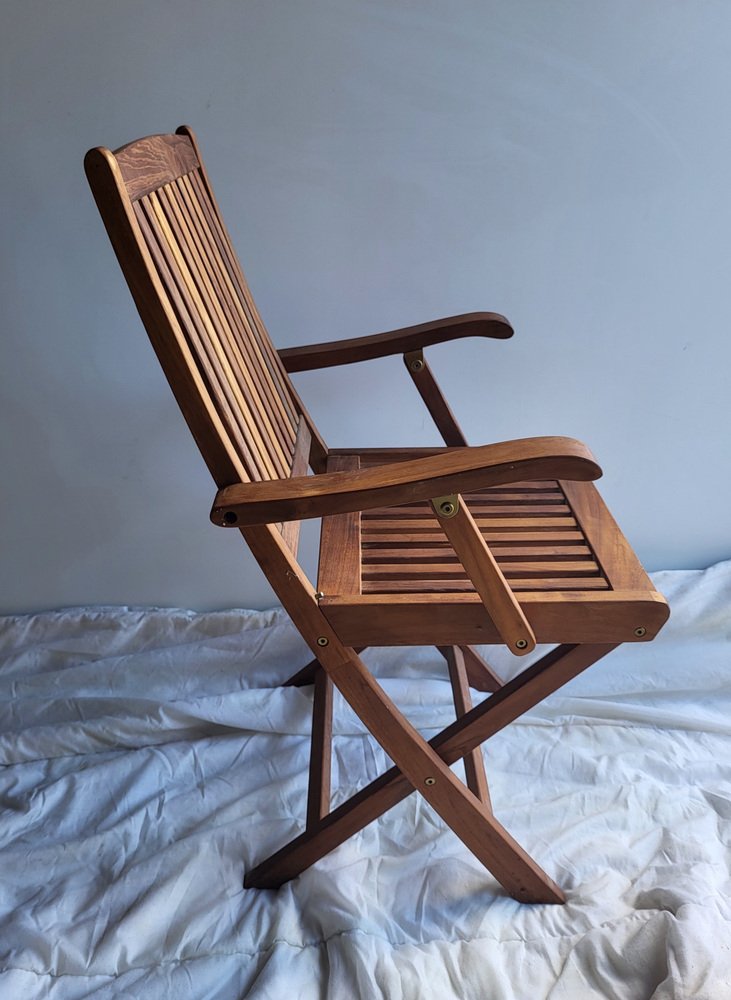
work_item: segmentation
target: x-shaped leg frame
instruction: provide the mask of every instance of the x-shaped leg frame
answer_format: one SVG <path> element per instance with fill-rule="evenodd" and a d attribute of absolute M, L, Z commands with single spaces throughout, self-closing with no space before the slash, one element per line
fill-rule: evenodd
<path fill-rule="evenodd" d="M 449 664 L 458 719 L 427 743 L 405 720 L 362 664 L 354 649 L 344 662 L 327 665 L 327 673 L 316 660 L 290 679 L 287 684 L 316 683 L 307 825 L 305 832 L 246 874 L 244 887 L 275 888 L 293 878 L 414 791 L 419 790 L 466 845 L 514 898 L 524 902 L 565 902 L 563 892 L 501 826 L 492 813 L 486 782 L 482 785 L 479 775 L 470 777 L 470 760 L 476 765 L 481 744 L 615 648 L 616 644 L 559 645 L 476 707 L 470 709 L 466 678 L 481 677 L 484 684 L 499 685 L 500 681 L 470 647 L 442 647 Z M 396 764 L 330 813 L 329 809 L 329 757 L 333 681 Z M 452 773 L 448 765 L 467 757 L 467 787 Z"/>

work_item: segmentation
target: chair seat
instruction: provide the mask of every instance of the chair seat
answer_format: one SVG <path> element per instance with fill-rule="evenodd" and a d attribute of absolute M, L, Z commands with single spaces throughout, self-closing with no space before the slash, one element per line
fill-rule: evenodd
<path fill-rule="evenodd" d="M 463 497 L 540 642 L 618 642 L 645 639 L 655 634 L 667 617 L 667 609 L 592 483 L 546 480 L 492 487 Z M 352 645 L 486 643 L 502 641 L 427 501 L 405 506 L 387 507 L 329 517 L 323 520 L 318 584 L 323 612 L 344 640 Z M 446 449 L 368 450 L 331 453 L 329 469 L 342 471 L 435 454 Z"/>

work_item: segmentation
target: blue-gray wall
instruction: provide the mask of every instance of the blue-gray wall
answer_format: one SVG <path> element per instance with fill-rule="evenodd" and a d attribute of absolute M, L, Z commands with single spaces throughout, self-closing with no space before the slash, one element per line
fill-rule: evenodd
<path fill-rule="evenodd" d="M 4 0 L 1 10 L 3 251 L 0 413 L 2 472 L 0 611 L 96 603 L 263 607 L 274 601 L 238 538 L 208 525 L 212 486 L 153 359 L 85 184 L 81 163 L 85 150 L 189 123 L 195 128 L 260 309 L 278 346 L 364 334 L 463 311 L 490 309 L 508 314 L 518 333 L 509 343 L 476 341 L 432 349 L 431 361 L 472 443 L 546 433 L 586 439 L 606 470 L 602 491 L 648 568 L 700 567 L 731 555 L 731 479 L 728 434 L 731 303 L 731 5 L 725 0 L 442 0 L 195 0 Z M 437 442 L 399 359 L 300 377 L 298 383 L 327 440 L 335 446 Z"/>

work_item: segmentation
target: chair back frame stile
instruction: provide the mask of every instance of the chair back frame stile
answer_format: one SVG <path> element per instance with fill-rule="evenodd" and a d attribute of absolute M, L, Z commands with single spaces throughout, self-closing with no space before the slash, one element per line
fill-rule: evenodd
<path fill-rule="evenodd" d="M 497 313 L 474 313 L 365 338 L 276 351 L 258 312 L 224 224 L 192 130 L 183 125 L 173 134 L 148 136 L 114 151 L 101 147 L 88 151 L 84 165 L 94 197 L 144 326 L 182 412 L 218 488 L 211 519 L 237 528 L 314 657 L 286 683 L 315 685 L 306 828 L 303 833 L 245 874 L 246 887 L 275 888 L 298 874 L 412 792 L 418 790 L 463 843 L 516 900 L 560 904 L 565 894 L 495 819 L 479 745 L 624 641 L 650 640 L 668 617 L 664 599 L 656 593 L 592 485 L 601 472 L 586 447 L 568 438 L 538 438 L 470 449 L 424 358 L 422 347 L 467 336 L 507 339 L 513 330 Z M 330 453 L 292 383 L 288 372 L 349 363 L 402 352 L 410 376 L 450 448 Z M 446 659 L 457 719 L 430 742 L 423 738 L 380 687 L 359 655 L 366 646 L 435 644 Z M 338 689 L 395 765 L 334 810 L 329 810 L 333 685 Z M 539 641 L 558 645 L 505 684 L 470 644 L 504 642 L 515 654 L 529 653 Z M 298 524 L 303 517 L 322 517 L 320 576 L 314 586 L 297 561 Z M 469 686 L 493 693 L 476 708 L 471 705 Z M 466 785 L 450 768 L 463 759 Z"/>

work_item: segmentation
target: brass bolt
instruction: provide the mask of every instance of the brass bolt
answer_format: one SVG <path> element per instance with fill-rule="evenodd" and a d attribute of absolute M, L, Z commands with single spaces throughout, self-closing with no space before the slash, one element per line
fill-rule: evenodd
<path fill-rule="evenodd" d="M 646 635 L 646 628 L 641 626 L 634 630 L 635 637 L 641 638 Z"/>
<path fill-rule="evenodd" d="M 319 601 L 319 600 L 323 599 L 325 595 L 324 592 L 320 591 L 316 591 L 314 595 L 315 599 Z"/>
<path fill-rule="evenodd" d="M 421 359 L 415 359 L 409 362 L 409 367 L 412 372 L 418 372 L 422 370 L 424 366 L 424 361 Z"/>
<path fill-rule="evenodd" d="M 321 636 L 317 638 L 317 644 L 322 647 L 328 646 L 329 642 L 328 638 L 324 636 Z"/>
<path fill-rule="evenodd" d="M 524 649 L 527 647 L 528 643 L 526 639 L 521 638 L 517 640 L 515 644 L 518 649 Z"/>
<path fill-rule="evenodd" d="M 436 779 L 430 776 L 425 778 L 424 783 L 428 786 L 432 786 L 436 783 Z"/>

